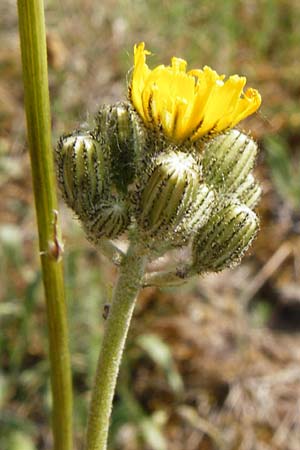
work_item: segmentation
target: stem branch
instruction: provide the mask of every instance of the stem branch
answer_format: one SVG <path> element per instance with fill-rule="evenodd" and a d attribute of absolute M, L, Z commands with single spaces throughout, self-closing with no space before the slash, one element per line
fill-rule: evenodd
<path fill-rule="evenodd" d="M 111 262 L 117 266 L 121 264 L 122 259 L 124 255 L 123 251 L 120 249 L 108 239 L 103 238 L 100 241 L 97 245 L 98 248 L 104 256 L 106 256 Z"/>
<path fill-rule="evenodd" d="M 184 265 L 186 266 L 178 267 L 177 269 L 161 271 L 146 273 L 144 276 L 142 285 L 145 287 L 153 286 L 160 287 L 167 287 L 178 286 L 184 284 L 188 279 L 192 277 L 196 274 L 192 266 L 188 265 Z"/>

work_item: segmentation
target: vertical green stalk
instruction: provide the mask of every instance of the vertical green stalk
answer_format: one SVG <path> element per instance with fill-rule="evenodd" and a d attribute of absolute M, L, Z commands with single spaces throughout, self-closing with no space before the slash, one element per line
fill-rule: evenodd
<path fill-rule="evenodd" d="M 48 82 L 44 9 L 43 0 L 18 0 L 19 29 L 20 37 L 28 137 L 31 161 L 33 184 L 37 217 L 39 238 L 39 244 L 47 308 L 47 318 L 48 322 L 51 380 L 53 400 L 53 409 L 52 413 L 54 441 L 54 450 L 72 450 L 72 395 L 67 323 L 62 264 L 60 257 L 59 234 L 57 230 L 57 219 L 53 212 L 57 209 L 57 203 L 51 141 L 51 127 Z"/>
<path fill-rule="evenodd" d="M 120 267 L 119 278 L 114 290 L 113 299 L 106 326 L 95 379 L 92 394 L 89 418 L 88 422 L 86 450 L 105 450 L 107 446 L 108 430 L 117 378 L 127 335 L 137 295 L 140 287 L 145 265 L 145 257 L 140 255 L 138 247 L 132 243 L 123 259 Z"/>

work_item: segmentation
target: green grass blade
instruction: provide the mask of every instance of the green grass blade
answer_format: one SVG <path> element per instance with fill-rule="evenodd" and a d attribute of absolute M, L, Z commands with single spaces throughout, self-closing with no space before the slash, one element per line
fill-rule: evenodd
<path fill-rule="evenodd" d="M 55 450 L 72 450 L 72 397 L 67 325 L 62 263 L 59 257 L 58 233 L 54 224 L 55 217 L 54 212 L 57 208 L 57 203 L 51 141 L 51 127 L 48 83 L 44 7 L 42 0 L 18 0 L 19 29 L 21 46 L 26 114 L 29 146 L 31 161 L 33 185 L 38 226 L 40 252 L 47 308 L 47 315 L 49 334 L 51 381 L 53 397 L 53 411 L 52 415 Z"/>

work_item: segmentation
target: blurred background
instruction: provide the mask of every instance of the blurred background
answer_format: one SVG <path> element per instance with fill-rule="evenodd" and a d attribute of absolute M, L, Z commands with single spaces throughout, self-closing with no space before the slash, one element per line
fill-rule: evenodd
<path fill-rule="evenodd" d="M 147 1 L 107 0 L 45 0 L 48 37 L 49 76 L 53 124 L 53 144 L 62 132 L 69 132 L 90 120 L 101 104 L 126 99 L 126 81 L 133 62 L 133 44 L 143 40 L 153 53 L 149 60 L 150 67 L 162 62 L 167 65 L 171 56 L 176 55 L 188 60 L 192 68 L 209 65 L 221 73 L 246 75 L 249 86 L 259 89 L 264 100 L 260 111 L 240 125 L 241 130 L 250 131 L 261 148 L 255 172 L 265 191 L 258 209 L 261 220 L 261 231 L 253 247 L 237 269 L 198 278 L 181 288 L 163 290 L 148 288 L 140 295 L 119 380 L 112 421 L 110 450 L 299 450 L 300 444 L 300 157 L 300 2 L 296 0 L 151 0 Z M 15 0 L 2 0 L 0 4 L 0 184 L 1 188 L 0 223 L 0 449 L 5 450 L 51 450 L 49 370 L 44 304 L 38 253 L 29 160 L 26 144 L 22 81 Z M 65 246 L 64 256 L 75 395 L 75 450 L 82 450 L 89 394 L 103 329 L 102 307 L 110 297 L 116 271 L 87 241 L 72 214 L 61 202 L 60 214 Z"/>

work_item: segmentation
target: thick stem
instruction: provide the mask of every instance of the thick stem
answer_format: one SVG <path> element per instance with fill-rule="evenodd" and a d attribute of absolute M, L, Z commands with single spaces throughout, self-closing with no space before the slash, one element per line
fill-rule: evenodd
<path fill-rule="evenodd" d="M 121 263 L 118 282 L 115 287 L 112 303 L 105 331 L 98 363 L 97 371 L 93 387 L 88 425 L 86 450 L 105 450 L 107 446 L 108 431 L 113 399 L 122 356 L 127 335 L 135 303 L 136 297 L 140 288 L 145 266 L 145 257 L 140 255 L 138 248 L 133 242 L 129 248 Z"/>
<path fill-rule="evenodd" d="M 39 243 L 47 308 L 47 317 L 49 333 L 50 366 L 53 403 L 52 417 L 53 421 L 54 450 L 72 450 L 72 397 L 70 363 L 68 344 L 67 320 L 64 289 L 62 262 L 60 257 L 62 249 L 59 239 L 60 235 L 57 220 L 58 216 L 51 139 L 50 109 L 48 83 L 44 8 L 42 0 L 18 0 L 19 28 L 22 60 L 27 127 L 35 202 L 38 223 Z"/>

